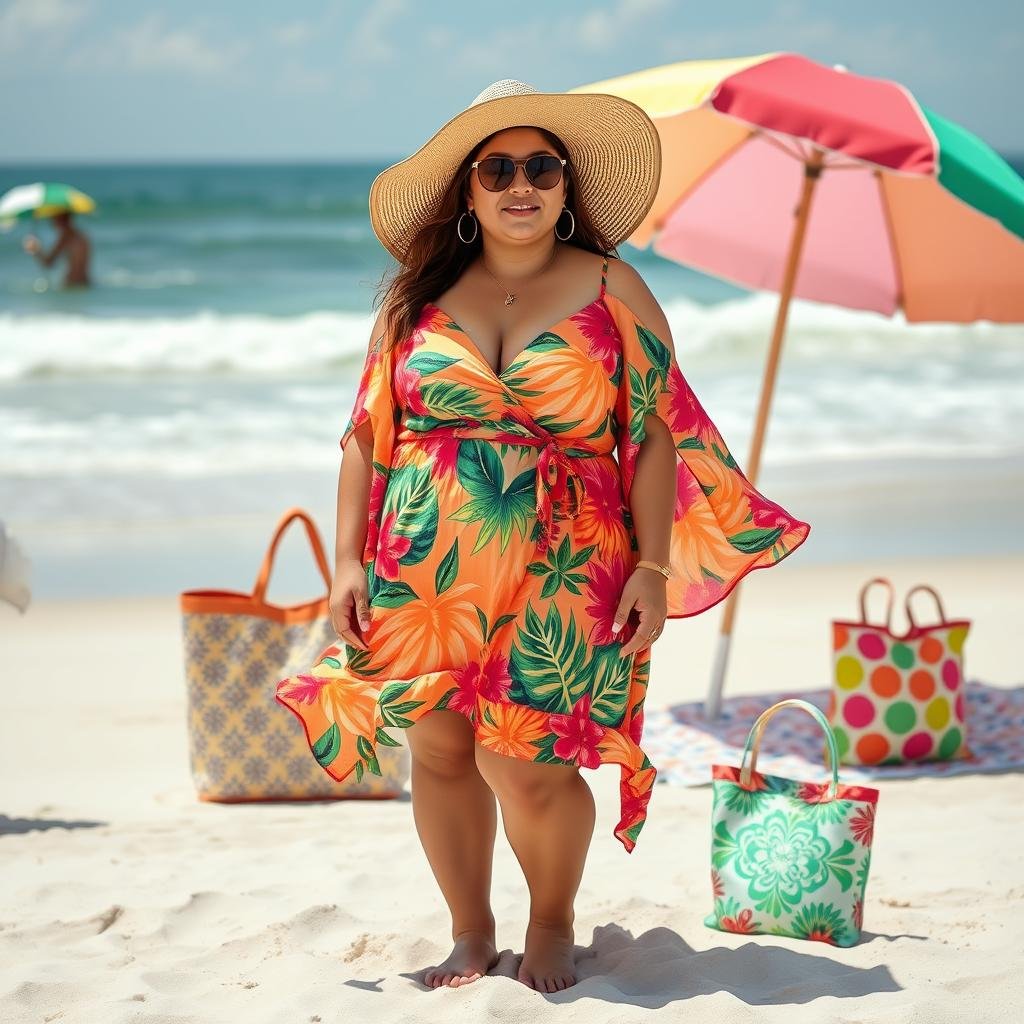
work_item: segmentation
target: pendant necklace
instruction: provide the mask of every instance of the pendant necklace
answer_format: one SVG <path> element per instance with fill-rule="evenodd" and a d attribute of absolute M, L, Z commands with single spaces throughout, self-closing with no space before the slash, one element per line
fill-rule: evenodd
<path fill-rule="evenodd" d="M 485 270 L 506 294 L 504 305 L 510 305 L 514 302 L 516 297 L 514 293 L 510 292 L 493 274 L 489 269 L 481 256 L 481 264 Z M 552 255 L 545 265 L 539 270 L 535 276 L 539 276 L 550 267 L 558 253 L 558 248 L 557 244 L 553 249 Z"/>

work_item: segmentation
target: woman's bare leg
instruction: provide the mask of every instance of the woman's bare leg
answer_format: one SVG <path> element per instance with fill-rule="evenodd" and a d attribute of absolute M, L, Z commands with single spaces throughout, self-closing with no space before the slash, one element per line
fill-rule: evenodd
<path fill-rule="evenodd" d="M 432 987 L 465 985 L 485 974 L 499 960 L 495 944 L 495 924 L 490 905 L 491 869 L 497 817 L 494 795 L 479 773 L 474 756 L 474 733 L 468 720 L 459 712 L 440 710 L 430 712 L 405 731 L 412 758 L 411 790 L 414 819 L 423 848 L 452 916 L 453 951 L 445 961 L 425 973 L 425 983 Z"/>
<path fill-rule="evenodd" d="M 492 752 L 477 743 L 476 758 L 480 772 L 500 801 L 505 832 L 527 879 L 531 902 L 523 959 L 518 974 L 518 980 L 540 991 L 555 992 L 576 983 L 574 959 L 574 900 L 581 881 L 587 853 L 595 825 L 596 811 L 592 792 L 576 767 L 530 762 Z"/>

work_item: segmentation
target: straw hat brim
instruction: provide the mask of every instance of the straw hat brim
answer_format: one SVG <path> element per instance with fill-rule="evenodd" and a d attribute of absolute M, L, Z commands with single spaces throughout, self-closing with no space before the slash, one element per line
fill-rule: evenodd
<path fill-rule="evenodd" d="M 476 103 L 449 120 L 414 154 L 379 173 L 370 188 L 369 209 L 372 227 L 379 240 L 398 261 L 402 263 L 411 243 L 451 181 L 460 163 L 482 140 L 498 130 L 523 125 L 548 129 L 564 141 L 575 178 L 577 198 L 586 208 L 595 226 L 615 245 L 629 237 L 650 209 L 660 181 L 661 161 L 660 137 L 651 119 L 639 106 L 619 96 L 596 93 L 532 93 L 499 97 Z"/>

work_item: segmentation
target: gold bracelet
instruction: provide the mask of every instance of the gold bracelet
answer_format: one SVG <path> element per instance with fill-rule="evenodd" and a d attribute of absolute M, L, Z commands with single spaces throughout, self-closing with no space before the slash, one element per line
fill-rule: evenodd
<path fill-rule="evenodd" d="M 638 567 L 644 567 L 656 570 L 663 574 L 666 579 L 671 578 L 671 569 L 669 565 L 664 565 L 651 561 L 641 560 L 636 563 Z"/>

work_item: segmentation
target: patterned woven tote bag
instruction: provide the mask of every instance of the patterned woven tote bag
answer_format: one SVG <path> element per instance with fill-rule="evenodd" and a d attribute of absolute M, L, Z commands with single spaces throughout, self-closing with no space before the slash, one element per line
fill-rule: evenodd
<path fill-rule="evenodd" d="M 275 701 L 277 680 L 314 664 L 325 649 L 337 640 L 329 613 L 330 572 L 317 528 L 309 515 L 300 508 L 292 508 L 279 520 L 251 593 L 220 590 L 189 590 L 181 594 L 191 774 L 200 800 L 221 802 L 396 797 L 402 793 L 410 770 L 409 751 L 404 745 L 380 746 L 379 773 L 367 772 L 361 781 L 350 779 L 339 782 L 329 777 L 312 755 L 302 724 Z M 287 527 L 294 521 L 302 522 L 329 594 L 292 607 L 267 603 L 266 593 L 278 544 Z"/>
<path fill-rule="evenodd" d="M 939 595 L 932 587 L 922 583 L 910 589 L 904 599 L 909 630 L 901 637 L 892 632 L 893 587 L 889 580 L 881 576 L 866 582 L 859 593 L 861 621 L 832 620 L 832 692 L 828 713 L 842 763 L 854 765 L 890 764 L 969 757 L 964 689 L 963 648 L 971 623 L 969 619 L 947 620 Z M 867 622 L 866 600 L 869 588 L 876 583 L 884 585 L 889 593 L 885 625 Z M 938 608 L 939 620 L 929 625 L 918 625 L 911 610 L 911 596 L 920 589 L 931 593 Z"/>
<path fill-rule="evenodd" d="M 868 875 L 878 790 L 839 783 L 837 750 L 829 723 L 820 709 L 809 702 L 794 698 L 780 701 L 760 714 L 749 732 L 740 767 L 712 765 L 713 804 L 712 809 L 711 877 L 714 905 L 704 924 L 720 930 L 748 934 L 776 934 L 846 946 L 857 944 L 863 924 L 863 904 Z M 769 718 L 785 707 L 795 707 L 812 714 L 824 731 L 831 780 L 825 783 L 799 782 L 755 771 L 762 734 Z"/>

